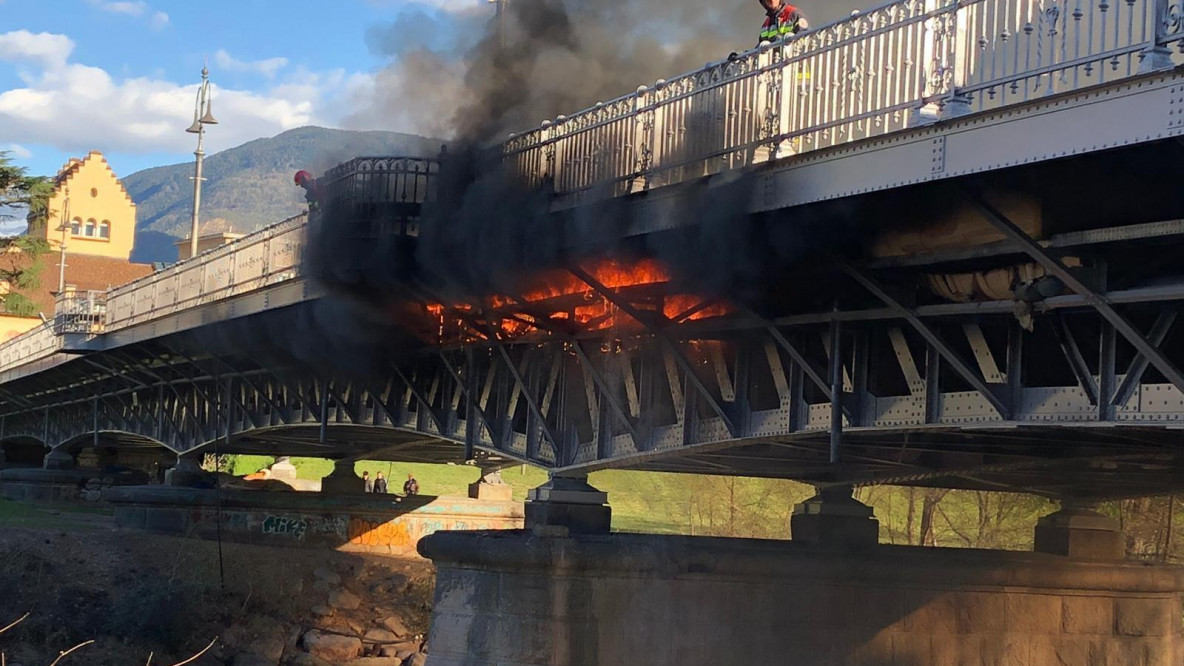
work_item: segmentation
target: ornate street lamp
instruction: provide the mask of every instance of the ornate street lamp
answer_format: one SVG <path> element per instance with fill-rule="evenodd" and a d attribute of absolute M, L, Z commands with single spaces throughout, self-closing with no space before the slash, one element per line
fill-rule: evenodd
<path fill-rule="evenodd" d="M 198 240 L 200 197 L 201 199 L 202 168 L 204 156 L 203 146 L 204 130 L 205 125 L 214 125 L 218 122 L 212 114 L 212 102 L 208 68 L 203 67 L 202 74 L 202 81 L 197 94 L 193 124 L 185 131 L 198 135 L 198 140 L 195 155 L 194 197 L 192 215 L 190 247 L 191 251 L 191 258 L 198 255 Z"/>

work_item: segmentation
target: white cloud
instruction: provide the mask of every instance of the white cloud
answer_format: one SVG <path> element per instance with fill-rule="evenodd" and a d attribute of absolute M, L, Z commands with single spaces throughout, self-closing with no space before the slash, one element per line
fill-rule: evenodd
<path fill-rule="evenodd" d="M 15 62 L 26 62 L 46 68 L 54 68 L 63 66 L 75 47 L 74 41 L 63 35 L 42 32 L 34 34 L 26 30 L 19 30 L 0 34 L 0 61 Z"/>
<path fill-rule="evenodd" d="M 274 78 L 277 72 L 288 65 L 288 59 L 283 57 L 277 57 L 253 61 L 244 61 L 233 58 L 227 51 L 219 49 L 215 54 L 214 61 L 217 67 L 224 70 L 236 72 L 245 72 L 258 74 L 268 78 Z"/>
<path fill-rule="evenodd" d="M 437 8 L 452 12 L 467 12 L 479 7 L 484 7 L 494 4 L 493 0 L 367 0 L 367 4 L 383 8 L 387 7 L 403 9 L 409 6 L 418 5 Z"/>
<path fill-rule="evenodd" d="M 6 145 L 0 145 L 0 152 L 5 152 L 9 154 L 9 157 L 24 160 L 26 160 L 32 157 L 33 153 L 23 146 L 15 143 L 11 143 Z"/>
<path fill-rule="evenodd" d="M 62 35 L 15 33 L 0 34 L 0 60 L 30 63 L 32 71 L 24 72 L 22 86 L 0 92 L 0 144 L 47 145 L 70 153 L 83 153 L 90 149 L 134 153 L 188 152 L 194 148 L 194 137 L 184 132 L 191 122 L 197 86 L 196 81 L 184 85 L 155 76 L 119 78 L 102 69 L 71 61 L 68 57 L 74 42 Z M 341 96 L 354 79 L 343 71 L 320 73 L 298 70 L 269 88 L 258 90 L 236 90 L 214 86 L 213 111 L 220 124 L 208 130 L 206 149 L 210 153 L 308 124 L 336 124 L 325 116 L 326 101 Z M 217 69 L 212 78 L 217 83 Z"/>
<path fill-rule="evenodd" d="M 116 14 L 120 14 L 138 18 L 148 17 L 150 26 L 154 29 L 160 29 L 169 24 L 169 15 L 162 11 L 155 11 L 143 0 L 128 1 L 124 0 L 88 0 L 89 4 L 103 11 Z"/>
<path fill-rule="evenodd" d="M 140 1 L 120 1 L 98 0 L 89 0 L 90 4 L 103 10 L 108 12 L 128 15 L 138 17 L 143 15 L 148 9 L 147 3 Z"/>

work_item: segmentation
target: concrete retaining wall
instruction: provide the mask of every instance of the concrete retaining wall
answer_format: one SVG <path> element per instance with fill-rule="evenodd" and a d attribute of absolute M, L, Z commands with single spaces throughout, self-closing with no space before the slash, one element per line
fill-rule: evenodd
<path fill-rule="evenodd" d="M 680 666 L 794 664 L 817 666 L 917 666 L 1178 665 L 1184 657 L 1182 615 L 1183 569 L 1173 567 L 1073 561 L 1047 554 L 881 546 L 862 552 L 822 551 L 790 542 L 621 534 L 571 538 L 539 538 L 517 532 L 496 534 L 435 534 L 420 543 L 420 552 L 434 561 L 438 570 L 427 666 L 565 666 L 603 664 Z"/>
<path fill-rule="evenodd" d="M 466 498 L 421 496 L 402 499 L 387 495 L 342 495 L 221 489 L 221 517 L 222 538 L 263 544 L 393 553 L 413 553 L 420 538 L 441 530 L 492 530 L 521 528 L 523 524 L 522 503 L 481 501 Z M 109 489 L 103 497 L 115 507 L 115 524 L 120 527 L 211 538 L 217 534 L 219 509 L 214 490 L 161 486 Z"/>

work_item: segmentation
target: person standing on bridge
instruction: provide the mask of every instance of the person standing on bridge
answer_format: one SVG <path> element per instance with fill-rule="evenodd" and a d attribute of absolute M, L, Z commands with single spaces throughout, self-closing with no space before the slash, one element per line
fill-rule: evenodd
<path fill-rule="evenodd" d="M 758 0 L 766 12 L 766 17 L 761 29 L 758 45 L 765 42 L 773 42 L 798 33 L 809 28 L 808 21 L 798 8 L 782 0 Z"/>
<path fill-rule="evenodd" d="M 386 494 L 388 490 L 387 480 L 383 476 L 382 472 L 378 471 L 373 483 L 373 492 L 379 494 Z"/>

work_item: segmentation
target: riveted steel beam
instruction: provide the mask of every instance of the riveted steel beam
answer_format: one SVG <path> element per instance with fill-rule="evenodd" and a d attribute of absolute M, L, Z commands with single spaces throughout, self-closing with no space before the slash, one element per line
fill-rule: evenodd
<path fill-rule="evenodd" d="M 900 318 L 905 319 L 941 356 L 953 370 L 985 398 L 1004 420 L 1011 419 L 1011 411 L 1006 403 L 993 392 L 982 376 L 972 368 L 925 322 L 912 310 L 901 303 L 889 294 L 868 274 L 843 258 L 834 255 L 834 260 L 840 268 L 857 282 L 896 312 Z"/>
<path fill-rule="evenodd" d="M 1124 316 L 1117 311 L 1105 296 L 1092 290 L 1072 273 L 1061 261 L 1050 254 L 980 194 L 964 186 L 955 186 L 956 191 L 987 221 L 1053 275 L 1057 277 L 1070 289 L 1083 297 L 1086 303 L 1097 311 L 1143 356 L 1177 389 L 1184 393 L 1184 374 Z"/>
<path fill-rule="evenodd" d="M 1121 408 L 1127 405 L 1139 385 L 1150 362 L 1148 358 L 1140 353 L 1130 362 L 1122 382 L 1113 397 L 1112 406 L 1116 408 Z M 1161 346 L 1166 338 L 1177 318 L 1177 312 L 1169 310 L 1161 311 L 1153 325 L 1147 340 L 1157 348 Z"/>
<path fill-rule="evenodd" d="M 1053 313 L 1053 328 L 1064 356 L 1074 375 L 1079 386 L 1086 395 L 1091 405 L 1098 405 L 1098 387 L 1089 369 L 1077 343 L 1075 337 L 1060 313 Z"/>
<path fill-rule="evenodd" d="M 689 362 L 665 332 L 651 320 L 618 294 L 607 287 L 593 276 L 578 266 L 570 265 L 568 270 L 591 287 L 603 297 L 616 306 L 652 333 L 670 352 L 687 377 L 688 381 L 693 385 L 724 424 L 728 431 L 735 437 L 741 436 L 737 426 L 725 408 L 717 401 L 694 371 Z"/>

